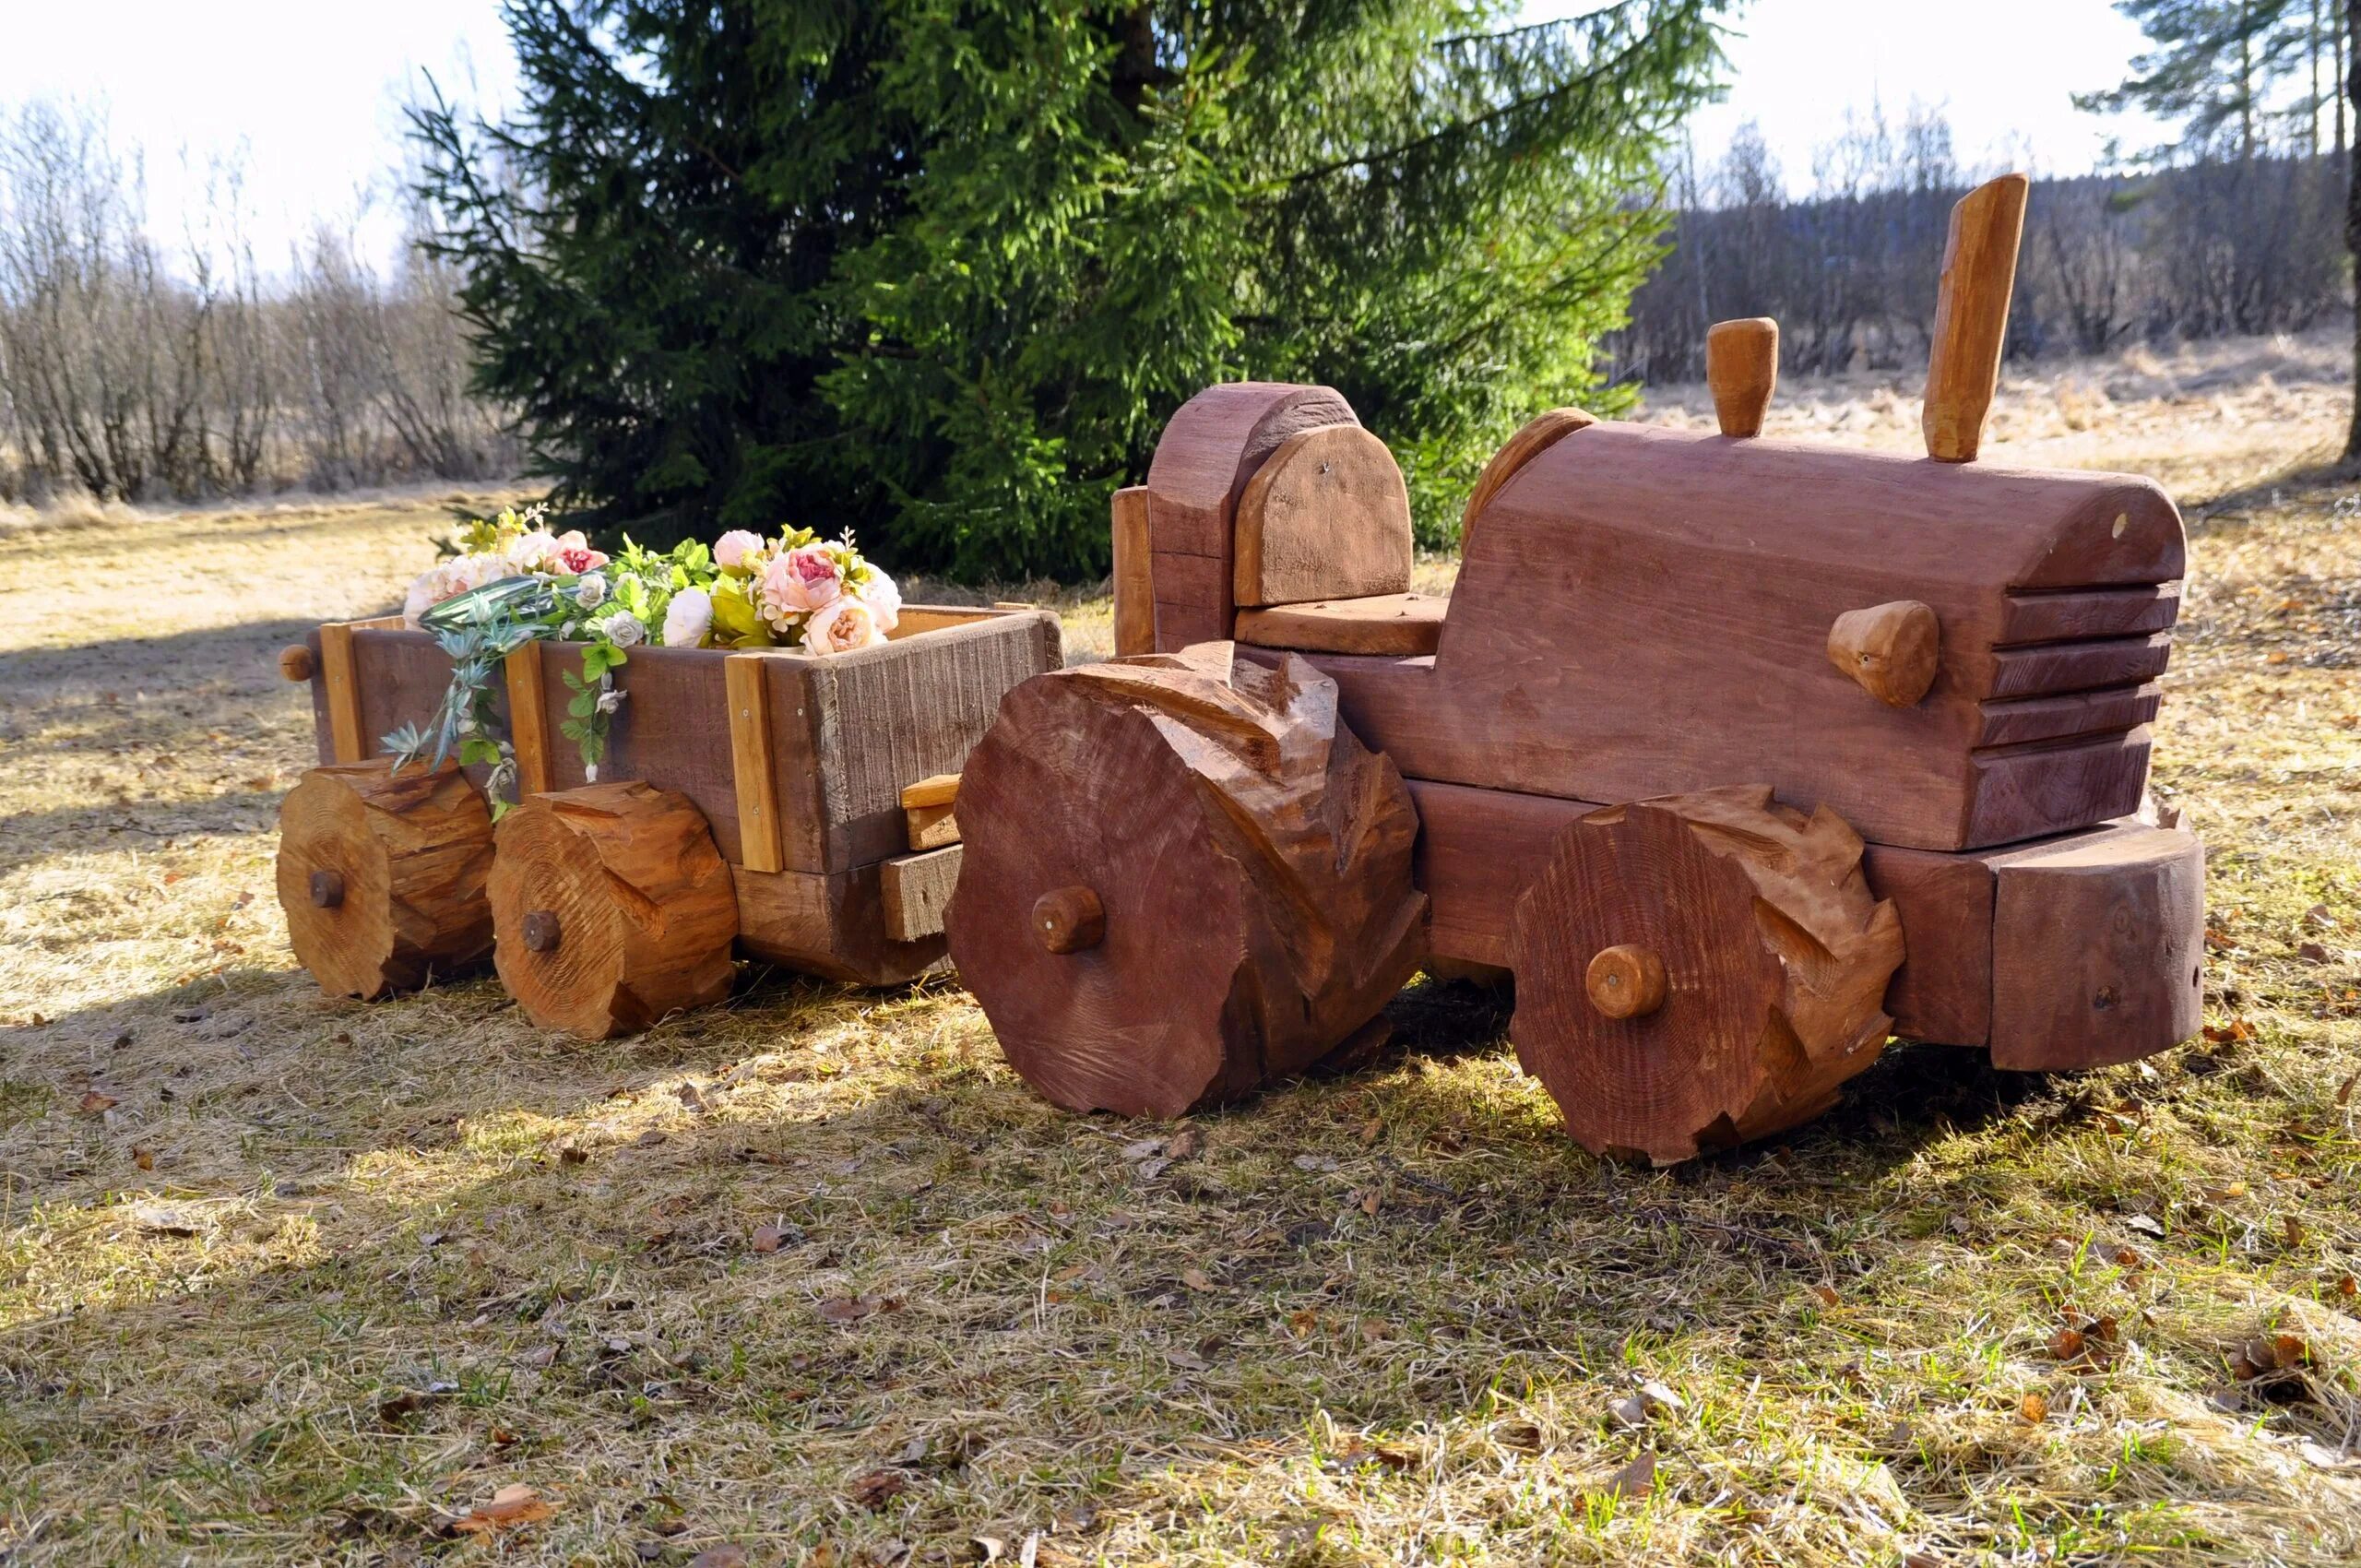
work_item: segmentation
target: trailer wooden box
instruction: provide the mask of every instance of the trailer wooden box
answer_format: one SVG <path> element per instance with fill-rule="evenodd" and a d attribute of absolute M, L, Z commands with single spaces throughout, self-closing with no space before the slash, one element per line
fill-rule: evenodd
<path fill-rule="evenodd" d="M 742 651 L 635 647 L 613 682 L 622 694 L 597 781 L 641 780 L 682 796 L 701 814 L 735 891 L 740 953 L 831 979 L 875 986 L 907 980 L 942 963 L 939 901 L 891 897 L 892 885 L 907 872 L 943 884 L 958 847 L 911 855 L 899 792 L 916 780 L 957 772 L 1009 689 L 1062 663 L 1059 623 L 1048 611 L 908 606 L 884 646 L 825 658 L 782 648 Z M 309 680 L 322 765 L 360 764 L 383 754 L 383 737 L 408 722 L 425 726 L 441 704 L 452 666 L 431 636 L 389 618 L 323 625 L 281 659 L 289 674 Z M 564 672 L 579 670 L 579 645 L 529 643 L 508 659 L 501 707 L 516 752 L 521 795 L 573 790 L 588 782 L 577 745 L 558 732 L 573 695 Z"/>

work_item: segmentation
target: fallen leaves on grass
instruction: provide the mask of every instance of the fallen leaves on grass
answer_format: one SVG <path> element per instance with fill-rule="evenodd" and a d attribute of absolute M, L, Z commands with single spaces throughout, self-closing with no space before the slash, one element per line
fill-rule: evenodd
<path fill-rule="evenodd" d="M 445 1515 L 438 1523 L 443 1535 L 487 1538 L 554 1517 L 555 1508 L 530 1486 L 519 1483 L 499 1488 L 490 1503 L 476 1505 L 461 1515 Z"/>
<path fill-rule="evenodd" d="M 882 1467 L 856 1479 L 848 1490 L 848 1496 L 855 1504 L 872 1512 L 878 1511 L 887 1503 L 908 1491 L 910 1483 L 908 1476 L 898 1469 Z"/>

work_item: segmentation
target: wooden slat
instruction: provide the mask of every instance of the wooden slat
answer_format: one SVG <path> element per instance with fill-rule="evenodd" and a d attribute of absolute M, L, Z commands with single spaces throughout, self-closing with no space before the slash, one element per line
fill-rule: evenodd
<path fill-rule="evenodd" d="M 928 806 L 949 804 L 955 802 L 958 792 L 960 775 L 956 773 L 944 773 L 931 776 L 903 787 L 899 795 L 900 803 L 905 810 Z"/>
<path fill-rule="evenodd" d="M 1448 600 L 1407 592 L 1238 611 L 1235 630 L 1238 642 L 1268 647 L 1345 654 L 1412 657 L 1436 652 Z"/>
<path fill-rule="evenodd" d="M 1120 658 L 1154 653 L 1156 624 L 1150 538 L 1148 491 L 1144 485 L 1116 491 L 1111 507 L 1115 651 Z"/>
<path fill-rule="evenodd" d="M 734 653 L 724 659 L 724 682 L 736 788 L 742 864 L 752 871 L 778 872 L 785 867 L 781 827 L 772 770 L 772 730 L 765 680 L 766 655 L 759 653 Z"/>
<path fill-rule="evenodd" d="M 354 623 L 328 623 L 320 628 L 320 674 L 325 689 L 332 754 L 337 763 L 352 763 L 364 760 L 368 754 L 361 718 L 360 698 L 353 655 Z"/>
<path fill-rule="evenodd" d="M 883 862 L 880 885 L 886 935 L 895 942 L 911 942 L 943 933 L 945 911 L 955 888 L 964 851 L 962 845 L 955 844 L 931 851 L 899 857 Z"/>
<path fill-rule="evenodd" d="M 548 793 L 556 788 L 551 767 L 549 730 L 544 697 L 540 641 L 527 642 L 506 656 L 504 673 L 508 699 L 512 747 L 516 764 L 519 795 Z"/>

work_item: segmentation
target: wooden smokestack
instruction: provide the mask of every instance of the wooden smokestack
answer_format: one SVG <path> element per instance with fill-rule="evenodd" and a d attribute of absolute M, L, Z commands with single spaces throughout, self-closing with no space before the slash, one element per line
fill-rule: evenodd
<path fill-rule="evenodd" d="M 1766 317 L 1724 321 L 1710 327 L 1706 338 L 1708 381 L 1716 409 L 1720 431 L 1725 436 L 1743 438 L 1758 435 L 1776 384 L 1778 362 L 1778 330 L 1775 321 Z"/>
<path fill-rule="evenodd" d="M 1997 385 L 2029 186 L 2025 174 L 2010 172 L 1970 192 L 1952 209 L 1944 257 L 1922 422 L 1928 457 L 1940 462 L 1974 461 Z"/>

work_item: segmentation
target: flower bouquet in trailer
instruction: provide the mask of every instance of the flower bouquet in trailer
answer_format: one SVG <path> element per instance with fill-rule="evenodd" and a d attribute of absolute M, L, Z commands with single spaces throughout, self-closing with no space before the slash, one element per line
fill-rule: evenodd
<path fill-rule="evenodd" d="M 504 662 L 516 648 L 535 640 L 581 644 L 580 667 L 562 673 L 572 697 L 560 732 L 578 745 L 587 778 L 596 781 L 612 718 L 624 697 L 612 678 L 635 647 L 744 649 L 777 647 L 823 657 L 884 644 L 898 622 L 902 600 L 892 578 L 860 554 L 848 536 L 824 541 L 809 528 L 766 536 L 742 529 L 727 531 L 710 546 L 692 540 L 658 552 L 628 540 L 613 557 L 591 547 L 581 531 L 552 532 L 541 505 L 463 525 L 453 540 L 452 553 L 416 578 L 405 598 L 404 623 L 432 635 L 453 662 L 453 675 L 438 711 L 427 725 L 407 724 L 383 738 L 397 767 L 418 760 L 438 767 L 446 758 L 491 768 L 486 789 L 495 817 L 513 805 L 517 773 L 513 743 L 501 731 L 493 699 Z"/>

